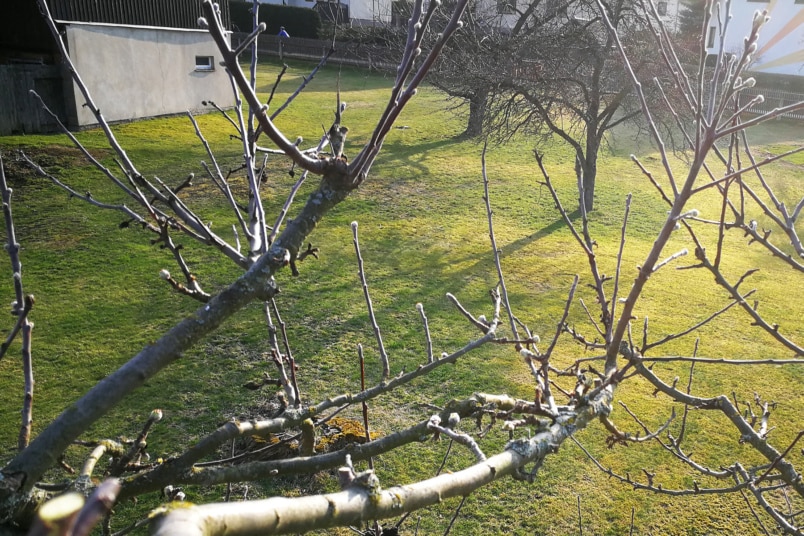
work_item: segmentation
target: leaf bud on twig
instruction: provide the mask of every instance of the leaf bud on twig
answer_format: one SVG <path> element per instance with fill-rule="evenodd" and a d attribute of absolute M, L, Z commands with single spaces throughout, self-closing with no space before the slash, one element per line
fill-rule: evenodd
<path fill-rule="evenodd" d="M 699 215 L 699 211 L 696 209 L 692 209 L 688 211 L 679 215 L 676 219 L 679 220 L 687 218 L 697 218 Z"/>
<path fill-rule="evenodd" d="M 461 420 L 459 414 L 454 412 L 449 415 L 448 422 L 448 426 L 450 429 L 454 429 L 457 427 Z"/>
<path fill-rule="evenodd" d="M 538 360 L 538 355 L 523 347 L 520 351 L 520 355 L 522 356 L 526 363 L 530 361 L 535 359 Z"/>

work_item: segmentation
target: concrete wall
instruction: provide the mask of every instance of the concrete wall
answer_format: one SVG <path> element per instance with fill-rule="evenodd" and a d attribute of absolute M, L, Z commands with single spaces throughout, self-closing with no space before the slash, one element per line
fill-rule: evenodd
<path fill-rule="evenodd" d="M 66 36 L 71 57 L 101 112 L 108 121 L 116 121 L 203 110 L 202 101 L 210 100 L 227 107 L 233 100 L 228 77 L 220 64 L 221 56 L 207 31 L 83 23 L 66 23 Z M 70 126 L 83 126 L 97 123 L 91 113 L 83 106 L 84 100 L 78 89 L 74 87 L 74 99 L 68 103 L 68 115 L 74 116 Z M 196 70 L 196 56 L 212 56 L 212 70 Z"/>
<path fill-rule="evenodd" d="M 349 7 L 350 22 L 357 24 L 389 24 L 391 21 L 391 6 L 392 0 L 340 0 L 341 4 Z M 260 3 L 294 6 L 295 7 L 314 8 L 315 4 L 315 0 L 260 0 Z"/>
<path fill-rule="evenodd" d="M 307 8 L 312 9 L 315 4 L 315 0 L 259 0 L 261 4 L 283 5 L 295 7 Z"/>
<path fill-rule="evenodd" d="M 767 2 L 762 2 L 743 0 L 732 0 L 731 5 L 732 18 L 725 39 L 725 52 L 738 53 L 743 49 L 743 39 L 750 31 L 755 10 L 767 10 L 771 20 L 761 29 L 755 61 L 749 69 L 759 73 L 777 74 L 804 77 L 804 4 L 791 0 L 774 0 Z M 717 19 L 713 18 L 710 24 L 710 32 L 715 31 L 714 46 L 707 49 L 710 54 L 717 54 L 721 39 L 717 33 Z M 724 0 L 719 0 L 721 9 L 723 9 Z"/>
<path fill-rule="evenodd" d="M 367 24 L 389 24 L 391 21 L 391 6 L 392 0 L 341 0 L 342 4 L 349 6 L 349 14 L 350 18 L 353 22 Z"/>
<path fill-rule="evenodd" d="M 679 16 L 684 7 L 679 0 L 654 0 L 654 3 L 659 11 L 662 21 L 669 32 L 677 32 L 679 28 Z M 663 16 L 661 10 L 665 11 Z M 660 6 L 660 4 L 664 4 L 664 6 Z"/>
<path fill-rule="evenodd" d="M 498 4 L 498 0 L 478 0 L 468 8 L 473 10 L 477 20 L 490 27 L 490 29 L 499 28 L 511 29 L 519 19 L 519 15 L 515 13 L 499 13 Z M 516 10 L 520 11 L 526 8 L 523 0 L 513 0 L 507 5 L 514 5 Z"/>

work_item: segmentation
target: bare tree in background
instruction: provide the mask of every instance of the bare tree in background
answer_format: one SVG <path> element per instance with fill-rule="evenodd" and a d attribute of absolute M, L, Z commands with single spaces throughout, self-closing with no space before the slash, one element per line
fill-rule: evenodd
<path fill-rule="evenodd" d="M 498 68 L 496 92 L 487 115 L 489 132 L 498 137 L 506 137 L 518 132 L 526 132 L 541 138 L 557 137 L 571 146 L 575 154 L 577 172 L 581 178 L 583 210 L 590 212 L 594 207 L 598 155 L 610 131 L 625 122 L 643 119 L 633 97 L 633 87 L 616 52 L 612 36 L 607 31 L 598 5 L 594 1 L 576 0 L 564 3 L 551 2 L 546 17 L 537 11 L 533 16 L 542 23 L 518 38 L 507 42 L 506 55 L 509 59 L 501 73 Z M 635 59 L 634 69 L 643 77 L 649 78 L 663 73 L 646 30 L 647 20 L 637 0 L 615 0 L 601 4 L 608 18 L 623 40 L 623 45 Z"/>
<path fill-rule="evenodd" d="M 430 78 L 432 83 L 461 105 L 468 107 L 466 136 L 483 136 L 501 142 L 523 132 L 542 142 L 555 136 L 571 146 L 575 154 L 578 172 L 583 178 L 584 210 L 593 210 L 598 156 L 610 131 L 625 122 L 642 124 L 642 115 L 633 97 L 633 87 L 622 65 L 596 3 L 591 0 L 531 0 L 523 2 L 473 2 L 465 17 L 467 31 L 456 36 L 455 44 L 440 57 Z M 661 76 L 665 72 L 655 54 L 644 13 L 637 0 L 618 0 L 604 3 L 610 21 L 620 33 L 623 45 L 638 61 L 634 68 L 644 77 Z"/>
<path fill-rule="evenodd" d="M 117 154 L 120 172 L 95 164 L 136 202 L 137 209 L 109 205 L 52 180 L 89 203 L 118 211 L 153 234 L 173 254 L 181 274 L 178 280 L 165 270 L 162 277 L 178 291 L 203 303 L 199 309 L 94 387 L 28 443 L 21 438 L 21 451 L 0 470 L 0 519 L 5 523 L 23 523 L 33 509 L 41 512 L 34 534 L 86 534 L 116 501 L 161 490 L 172 500 L 181 499 L 177 486 L 222 484 L 337 469 L 341 493 L 202 505 L 167 505 L 148 518 L 155 534 L 280 534 L 394 518 L 452 497 L 462 497 L 504 476 L 532 482 L 547 459 L 578 431 L 595 422 L 608 429 L 610 446 L 654 441 L 701 478 L 685 490 L 662 487 L 649 470 L 637 477 L 600 468 L 630 487 L 668 495 L 741 493 L 762 529 L 801 535 L 804 486 L 800 471 L 801 421 L 773 423 L 773 405 L 759 394 L 698 393 L 694 371 L 709 365 L 740 367 L 802 367 L 804 350 L 781 319 L 767 318 L 746 289 L 754 270 L 734 276 L 727 265 L 733 234 L 769 251 L 795 289 L 804 271 L 804 251 L 796 227 L 804 201 L 776 196 L 762 169 L 779 157 L 756 160 L 745 137 L 746 128 L 804 106 L 804 102 L 744 121 L 740 92 L 754 83 L 744 75 L 765 17 L 760 13 L 739 57 L 720 52 L 712 69 L 705 67 L 703 47 L 698 71 L 689 77 L 676 59 L 670 40 L 659 23 L 653 25 L 657 50 L 681 92 L 681 103 L 696 122 L 678 125 L 689 145 L 690 160 L 683 170 L 673 165 L 652 116 L 652 107 L 604 5 L 598 12 L 633 84 L 634 91 L 659 148 L 660 164 L 656 170 L 634 159 L 667 207 L 667 215 L 631 282 L 623 265 L 631 206 L 630 196 L 625 202 L 620 243 L 596 244 L 586 210 L 577 223 L 570 219 L 548 174 L 549 158 L 536 154 L 544 186 L 549 190 L 576 244 L 588 257 L 588 284 L 597 303 L 587 307 L 578 276 L 568 292 L 564 313 L 544 343 L 512 312 L 493 224 L 492 189 L 483 165 L 488 228 L 499 279 L 484 315 L 466 310 L 454 296 L 448 296 L 479 336 L 462 348 L 439 356 L 433 353 L 425 311 L 419 308 L 429 349 L 416 370 L 395 375 L 372 309 L 360 252 L 357 222 L 351 228 L 369 314 L 381 353 L 382 381 L 352 394 L 325 393 L 309 403 L 299 391 L 292 354 L 278 311 L 274 274 L 318 252 L 304 243 L 320 220 L 364 181 L 387 133 L 458 25 L 465 3 L 459 2 L 432 48 L 419 48 L 437 7 L 414 3 L 405 52 L 387 105 L 366 145 L 350 160 L 342 155 L 347 128 L 339 102 L 334 121 L 317 147 L 303 150 L 279 131 L 255 94 L 254 65 L 251 79 L 241 72 L 238 59 L 260 32 L 233 51 L 227 43 L 212 2 L 204 2 L 205 19 L 248 110 L 238 100 L 231 122 L 242 141 L 250 197 L 247 207 L 239 204 L 212 154 L 206 171 L 234 213 L 236 243 L 232 244 L 212 232 L 179 195 L 191 182 L 175 187 L 143 178 L 121 148 L 84 87 L 85 96 Z M 70 493 L 39 506 L 57 492 L 42 479 L 58 466 L 61 454 L 125 397 L 254 300 L 264 303 L 278 385 L 285 397 L 274 418 L 226 423 L 160 465 L 141 462 L 148 433 L 163 416 L 154 410 L 136 440 L 126 444 L 110 440 L 96 443 L 79 475 L 70 480 Z M 468 394 L 414 426 L 321 455 L 310 448 L 316 431 L 335 411 L 388 393 L 491 342 L 528 366 L 538 393 L 532 402 L 500 394 Z M 681 263 L 688 256 L 695 259 L 683 267 L 706 272 L 728 298 L 682 332 L 657 338 L 651 334 L 647 318 L 635 325 L 639 304 L 655 273 Z M 429 435 L 445 437 L 477 459 L 465 468 L 396 487 L 380 481 L 372 470 L 356 470 L 354 463 L 398 449 Z M 748 355 L 699 357 L 697 344 L 689 355 L 661 354 L 665 344 L 691 335 L 730 308 L 740 309 L 769 340 L 769 357 Z M 751 447 L 753 456 L 709 466 L 688 453 L 692 410 L 720 413 L 733 425 L 734 440 Z M 678 408 L 659 429 L 650 429 L 638 415 L 630 413 L 642 432 L 628 435 L 611 415 L 616 394 L 645 382 Z M 245 273 L 214 296 L 204 291 L 174 243 L 174 236 L 189 237 L 218 250 Z M 277 219 L 266 217 L 259 199 L 264 163 L 258 156 L 263 136 L 291 160 L 301 175 Z M 232 438 L 295 431 L 302 446 L 298 456 L 264 462 L 258 456 L 209 462 Z M 25 297 L 10 209 L 11 191 L 3 184 L 4 211 L 17 295 L 13 310 L 18 320 L 10 336 L 23 332 L 23 354 L 30 353 L 30 331 L 24 329 L 34 301 Z M 310 172 L 322 180 L 292 220 L 285 219 L 300 184 Z M 499 453 L 485 454 L 482 438 L 494 425 L 516 436 Z M 559 339 L 568 337 L 592 352 L 559 369 Z M 693 201 L 707 195 L 718 195 L 723 209 L 713 217 L 697 213 Z M 659 364 L 670 361 L 689 364 L 689 379 L 665 378 Z M 587 312 L 589 322 L 580 328 L 567 323 L 570 308 L 579 306 Z M 605 276 L 598 256 L 605 249 L 615 261 L 613 275 Z M 91 481 L 101 460 L 110 456 L 102 486 Z M 688 249 L 668 250 L 678 239 L 689 244 Z M 472 434 L 466 422 L 478 422 L 484 430 Z M 378 523 L 369 531 L 378 535 L 384 530 Z M 645 15 L 656 16 L 649 4 Z"/>

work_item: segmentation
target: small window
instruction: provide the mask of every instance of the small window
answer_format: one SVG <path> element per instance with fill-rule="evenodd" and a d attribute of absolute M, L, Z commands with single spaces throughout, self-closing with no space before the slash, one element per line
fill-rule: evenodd
<path fill-rule="evenodd" d="M 716 27 L 714 26 L 710 26 L 709 29 L 707 41 L 707 48 L 713 48 L 715 45 L 716 31 Z"/>
<path fill-rule="evenodd" d="M 497 0 L 497 14 L 514 14 L 516 11 L 516 0 Z"/>
<path fill-rule="evenodd" d="M 660 16 L 666 16 L 667 14 L 667 2 L 665 1 L 661 1 L 657 3 L 657 11 Z"/>
<path fill-rule="evenodd" d="M 213 56 L 195 56 L 195 71 L 214 71 L 214 65 Z"/>

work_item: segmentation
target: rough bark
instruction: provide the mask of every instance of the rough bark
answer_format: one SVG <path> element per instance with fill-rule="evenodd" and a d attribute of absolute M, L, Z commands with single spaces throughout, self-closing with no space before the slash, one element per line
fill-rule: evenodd
<path fill-rule="evenodd" d="M 466 129 L 461 136 L 468 138 L 474 138 L 482 135 L 490 93 L 487 89 L 479 89 L 468 98 L 469 108 L 469 112 Z"/>

